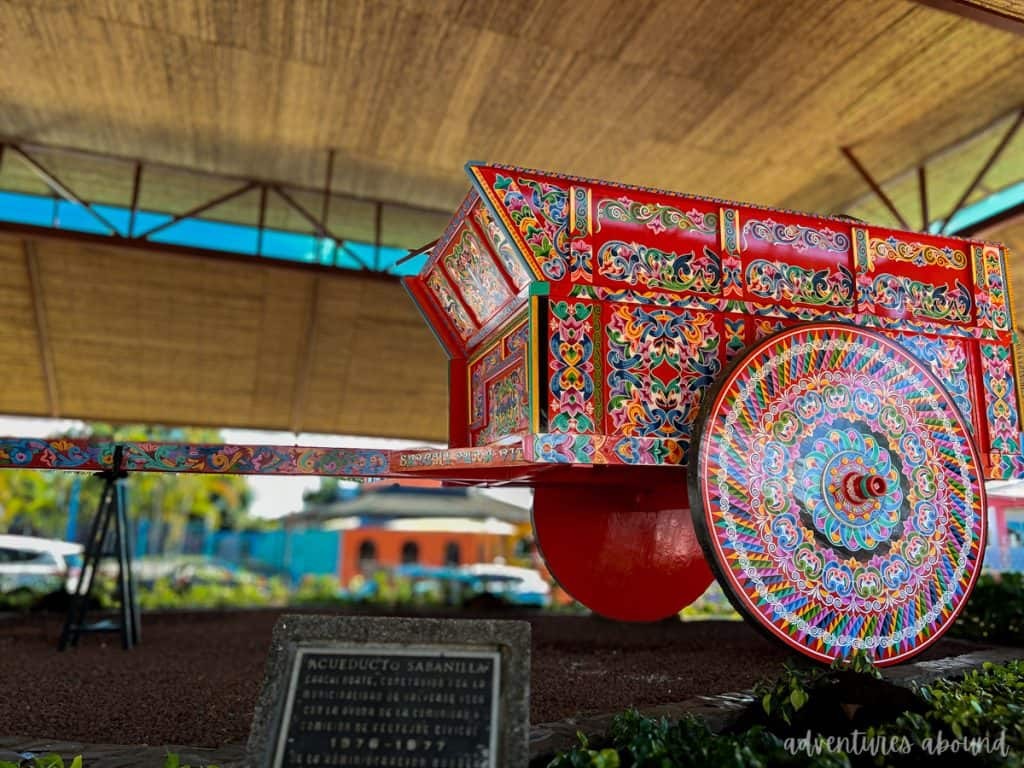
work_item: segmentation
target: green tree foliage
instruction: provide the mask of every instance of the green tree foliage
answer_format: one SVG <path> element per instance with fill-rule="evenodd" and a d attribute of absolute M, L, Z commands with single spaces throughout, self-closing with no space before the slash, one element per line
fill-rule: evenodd
<path fill-rule="evenodd" d="M 315 505 L 326 505 L 338 500 L 341 495 L 339 479 L 334 477 L 321 477 L 319 485 L 317 489 L 304 491 L 303 499 L 306 504 Z"/>
<path fill-rule="evenodd" d="M 251 490 L 243 477 L 214 475 L 153 473 L 129 474 L 126 484 L 129 518 L 168 525 L 168 542 L 180 541 L 190 520 L 204 522 L 209 529 L 235 529 L 243 522 L 251 501 Z M 0 475 L 0 528 L 60 539 L 65 535 L 69 501 L 72 493 L 73 473 L 30 470 L 4 470 Z M 219 431 L 206 429 L 172 428 L 132 425 L 122 426 L 94 423 L 80 430 L 74 430 L 63 436 L 107 441 L 216 443 L 223 442 Z M 97 508 L 102 484 L 100 480 L 83 476 L 80 493 L 80 519 L 88 520 Z"/>

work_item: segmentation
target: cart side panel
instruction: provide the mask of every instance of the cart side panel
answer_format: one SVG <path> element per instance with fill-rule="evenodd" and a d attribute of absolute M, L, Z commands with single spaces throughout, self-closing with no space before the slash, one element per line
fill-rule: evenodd
<path fill-rule="evenodd" d="M 743 318 L 729 318 L 713 311 L 626 303 L 606 303 L 601 306 L 603 325 L 603 346 L 606 369 L 604 399 L 606 403 L 605 432 L 630 437 L 657 437 L 678 439 L 684 448 L 688 445 L 702 398 L 723 369 L 728 347 L 725 324 L 727 319 L 732 321 L 729 332 L 734 340 L 747 329 L 735 324 Z"/>
<path fill-rule="evenodd" d="M 980 374 L 976 357 L 973 350 L 977 343 L 972 339 L 952 336 L 937 336 L 914 333 L 884 332 L 897 341 L 919 360 L 927 365 L 931 371 L 947 388 L 964 416 L 980 447 L 986 438 L 983 410 L 974 406 L 979 394 L 974 385 L 979 381 Z"/>
<path fill-rule="evenodd" d="M 985 394 L 985 405 L 988 427 L 988 452 L 995 454 L 1017 455 L 1021 453 L 1020 428 L 1017 407 L 1017 394 L 1013 370 L 1014 362 L 1011 344 L 991 342 L 982 342 L 980 346 Z"/>
<path fill-rule="evenodd" d="M 542 372 L 546 382 L 547 404 L 547 430 L 554 433 L 596 434 L 604 431 L 602 420 L 604 409 L 602 399 L 603 384 L 601 302 L 573 299 L 553 299 L 546 303 L 547 313 L 547 339 L 546 370 Z"/>
<path fill-rule="evenodd" d="M 742 283 L 742 298 L 751 303 L 762 304 L 767 302 L 782 308 L 852 316 L 855 308 L 855 282 L 850 225 L 784 212 L 772 212 L 741 208 L 724 210 L 724 236 L 729 250 L 739 249 L 739 273 Z M 736 245 L 729 247 L 731 238 L 736 237 Z"/>
<path fill-rule="evenodd" d="M 587 299 L 555 292 L 548 303 L 548 349 L 544 379 L 547 385 L 548 432 L 553 434 L 604 435 L 628 438 L 662 438 L 675 440 L 686 449 L 702 397 L 729 358 L 746 347 L 754 326 L 748 318 L 685 305 L 685 300 L 668 306 L 632 301 Z"/>
<path fill-rule="evenodd" d="M 464 410 L 462 416 L 467 422 L 471 445 L 478 446 L 493 444 L 509 436 L 525 434 L 531 430 L 530 351 L 530 326 L 526 314 L 519 314 L 515 320 L 480 347 L 471 359 L 466 370 L 466 379 L 469 391 L 468 416 Z"/>
<path fill-rule="evenodd" d="M 871 227 L 854 229 L 854 235 L 858 296 L 858 311 L 863 315 L 874 315 L 884 327 L 921 328 L 933 325 L 969 328 L 975 323 L 974 283 L 968 243 L 943 238 Z"/>
<path fill-rule="evenodd" d="M 486 204 L 490 216 L 518 250 L 535 280 L 554 281 L 579 277 L 573 275 L 570 260 L 570 213 L 569 204 L 570 184 L 544 174 L 490 166 L 470 164 L 467 169 L 479 194 Z M 577 227 L 589 228 L 589 222 L 575 222 Z"/>
<path fill-rule="evenodd" d="M 971 247 L 977 311 L 977 323 L 980 327 L 1002 332 L 1012 331 L 1012 316 L 1008 288 L 1009 284 L 1006 269 L 1006 249 L 990 244 L 975 244 Z"/>
<path fill-rule="evenodd" d="M 717 297 L 722 295 L 722 254 L 719 239 L 719 205 L 709 202 L 682 198 L 675 200 L 644 191 L 624 191 L 595 184 L 588 196 L 588 215 L 594 218 L 593 232 L 579 235 L 588 239 L 584 243 L 574 242 L 575 248 L 586 261 L 585 273 L 590 283 L 617 291 L 634 290 L 639 292 L 664 291 L 683 296 Z"/>

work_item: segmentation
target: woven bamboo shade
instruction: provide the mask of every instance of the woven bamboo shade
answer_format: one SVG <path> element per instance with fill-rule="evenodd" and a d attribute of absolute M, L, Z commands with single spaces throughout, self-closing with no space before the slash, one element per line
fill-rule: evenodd
<path fill-rule="evenodd" d="M 447 380 L 443 354 L 398 281 L 349 273 L 316 274 L 259 263 L 250 264 L 45 239 L 28 240 L 0 235 L 0 357 L 4 362 L 4 387 L 0 388 L 0 413 L 60 416 L 113 421 L 222 426 L 437 439 L 446 437 Z"/>
<path fill-rule="evenodd" d="M 837 150 L 848 144 L 883 178 L 894 177 L 934 152 L 1019 107 L 1024 87 L 1024 37 L 905 0 L 794 0 L 774 2 L 670 0 L 565 2 L 529 0 L 348 0 L 344 2 L 111 0 L 93 3 L 12 1 L 0 5 L 5 61 L 0 70 L 0 135 L 320 188 L 329 147 L 337 150 L 333 185 L 340 192 L 450 212 L 465 193 L 461 168 L 468 159 L 489 160 L 819 212 L 832 212 L 861 195 L 865 187 Z M 120 178 L 83 180 L 81 194 L 125 200 L 130 168 Z M 196 201 L 181 183 L 159 185 L 160 208 L 180 211 Z"/>
<path fill-rule="evenodd" d="M 145 160 L 141 208 L 178 214 L 232 190 L 234 181 L 182 172 L 186 168 L 297 185 L 296 201 L 319 214 L 329 149 L 335 152 L 329 227 L 340 237 L 371 242 L 379 230 L 382 244 L 414 248 L 438 236 L 468 188 L 461 167 L 472 158 L 824 213 L 849 212 L 876 223 L 892 223 L 839 151 L 845 145 L 877 176 L 915 227 L 919 222 L 915 167 L 929 159 L 929 200 L 933 219 L 948 212 L 1024 99 L 1024 36 L 938 9 L 943 0 L 634 0 L 302 0 L 108 0 L 86 3 L 10 0 L 0 4 L 0 137 Z M 290 428 L 444 439 L 445 384 L 441 353 L 397 284 L 357 276 L 319 277 L 259 264 L 223 263 L 40 240 L 29 257 L 22 239 L 0 238 L 0 347 L 8 385 L 0 390 L 0 411 L 115 419 Z M 38 158 L 85 199 L 128 206 L 134 165 L 42 152 Z M 975 198 L 1021 178 L 1024 159 L 1023 131 L 978 188 Z M 50 193 L 10 151 L 0 170 L 0 189 Z M 255 224 L 258 194 L 252 192 L 205 213 L 204 217 Z M 267 226 L 309 232 L 308 222 L 277 200 L 267 209 Z M 1024 17 L 1018 0 L 986 0 L 974 4 Z"/>

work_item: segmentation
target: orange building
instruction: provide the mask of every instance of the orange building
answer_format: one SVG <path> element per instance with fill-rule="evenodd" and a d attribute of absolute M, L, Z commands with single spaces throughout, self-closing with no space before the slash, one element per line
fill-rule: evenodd
<path fill-rule="evenodd" d="M 339 574 L 342 585 L 348 585 L 356 575 L 368 576 L 378 569 L 389 569 L 400 565 L 453 566 L 493 562 L 500 557 L 507 562 L 517 558 L 530 532 L 527 510 L 497 500 L 474 489 L 443 487 L 440 482 L 416 479 L 366 485 L 356 499 L 331 505 L 331 518 L 323 523 L 324 530 L 339 530 Z"/>

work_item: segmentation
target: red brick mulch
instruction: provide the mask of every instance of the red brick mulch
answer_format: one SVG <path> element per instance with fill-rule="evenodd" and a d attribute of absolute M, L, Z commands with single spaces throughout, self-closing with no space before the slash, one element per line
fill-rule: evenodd
<path fill-rule="evenodd" d="M 260 689 L 271 633 L 279 612 L 257 611 L 197 614 L 157 614 L 144 616 L 142 645 L 124 653 L 116 636 L 83 636 L 79 647 L 62 654 L 55 652 L 60 616 L 0 620 L 0 735 L 56 738 L 94 743 L 222 745 L 246 740 L 252 711 Z M 789 653 L 740 622 L 669 622 L 641 625 L 616 623 L 593 617 L 548 615 L 527 617 L 533 627 L 531 718 L 533 723 L 549 722 L 578 714 L 615 711 L 628 706 L 677 702 L 698 694 L 713 694 L 747 689 L 764 676 L 776 674 Z M 920 658 L 934 658 L 968 652 L 980 646 L 944 639 Z"/>

